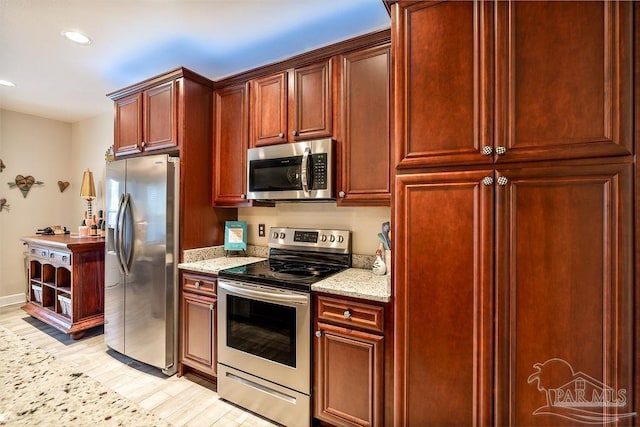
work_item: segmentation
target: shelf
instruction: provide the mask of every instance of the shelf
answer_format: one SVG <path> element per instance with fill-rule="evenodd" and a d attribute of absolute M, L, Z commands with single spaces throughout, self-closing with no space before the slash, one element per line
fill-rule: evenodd
<path fill-rule="evenodd" d="M 62 292 L 64 293 L 71 294 L 71 288 L 69 287 L 64 287 L 58 286 L 57 288 L 58 292 Z"/>

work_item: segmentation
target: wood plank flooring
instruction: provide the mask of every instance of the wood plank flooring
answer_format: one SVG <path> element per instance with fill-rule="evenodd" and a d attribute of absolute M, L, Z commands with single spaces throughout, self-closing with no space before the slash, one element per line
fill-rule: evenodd
<path fill-rule="evenodd" d="M 108 349 L 104 343 L 101 327 L 93 328 L 82 339 L 75 341 L 65 334 L 30 316 L 20 309 L 20 305 L 0 307 L 0 325 L 27 339 L 35 345 L 48 352 L 58 359 L 71 365 L 128 399 L 137 403 L 150 412 L 155 414 L 174 426 L 256 427 L 277 426 L 271 422 L 239 408 L 219 399 L 212 384 L 192 375 L 167 377 L 161 373 L 159 369 L 142 364 Z"/>

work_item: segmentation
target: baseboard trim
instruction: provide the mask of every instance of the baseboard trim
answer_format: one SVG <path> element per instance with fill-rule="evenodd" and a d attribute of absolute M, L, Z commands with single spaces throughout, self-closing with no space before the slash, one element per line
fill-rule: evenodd
<path fill-rule="evenodd" d="M 0 296 L 0 307 L 5 306 L 16 304 L 18 304 L 26 302 L 26 297 L 24 293 L 20 293 L 18 294 L 11 295 L 5 296 Z"/>

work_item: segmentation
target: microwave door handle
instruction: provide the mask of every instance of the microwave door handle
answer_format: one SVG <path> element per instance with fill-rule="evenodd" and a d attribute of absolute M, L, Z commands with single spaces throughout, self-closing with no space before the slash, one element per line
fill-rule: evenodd
<path fill-rule="evenodd" d="M 310 177 L 308 171 L 308 166 L 310 150 L 309 147 L 305 147 L 304 152 L 302 157 L 301 170 L 301 178 L 303 191 L 306 193 L 309 192 L 309 179 Z"/>

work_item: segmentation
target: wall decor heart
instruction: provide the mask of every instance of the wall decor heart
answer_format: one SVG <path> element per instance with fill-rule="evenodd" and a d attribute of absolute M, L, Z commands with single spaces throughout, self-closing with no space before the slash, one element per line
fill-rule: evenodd
<path fill-rule="evenodd" d="M 1 199 L 0 200 L 0 212 L 4 209 L 2 208 L 9 210 L 10 204 L 9 206 L 6 202 L 8 201 L 4 198 L 3 198 Z"/>
<path fill-rule="evenodd" d="M 33 185 L 41 185 L 45 183 L 38 181 L 31 175 L 26 176 L 20 175 L 16 175 L 14 183 L 8 183 L 9 187 L 12 188 L 17 186 L 22 192 L 24 198 L 25 198 Z"/>
<path fill-rule="evenodd" d="M 58 181 L 58 185 L 61 193 L 62 192 L 63 192 L 69 187 L 70 183 L 67 181 Z"/>

